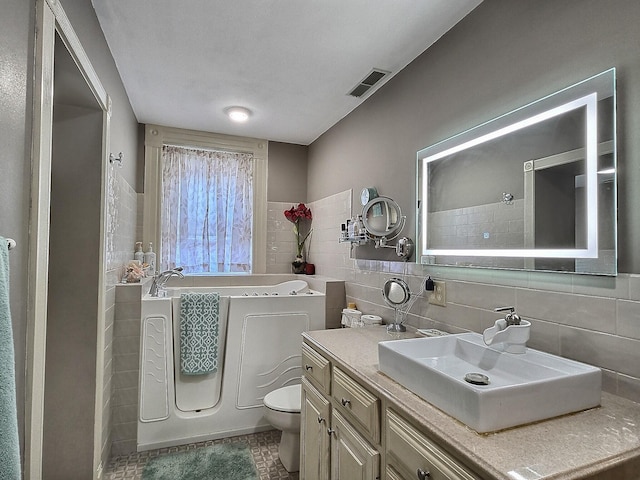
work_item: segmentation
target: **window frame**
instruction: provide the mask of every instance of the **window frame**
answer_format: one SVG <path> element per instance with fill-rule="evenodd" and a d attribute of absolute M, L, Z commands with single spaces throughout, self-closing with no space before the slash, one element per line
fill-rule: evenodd
<path fill-rule="evenodd" d="M 161 167 L 162 153 L 162 146 L 166 144 L 190 148 L 198 148 L 214 150 L 225 150 L 251 153 L 254 157 L 253 173 L 254 177 L 252 241 L 252 257 L 251 274 L 266 273 L 267 205 L 268 140 L 217 134 L 149 124 L 145 127 L 144 196 L 143 219 L 143 241 L 145 246 L 152 241 L 158 253 L 162 249 L 160 229 L 161 225 L 160 213 L 162 171 Z M 209 276 L 229 275 L 222 273 L 218 274 L 201 274 Z M 232 275 L 245 275 L 237 272 Z"/>

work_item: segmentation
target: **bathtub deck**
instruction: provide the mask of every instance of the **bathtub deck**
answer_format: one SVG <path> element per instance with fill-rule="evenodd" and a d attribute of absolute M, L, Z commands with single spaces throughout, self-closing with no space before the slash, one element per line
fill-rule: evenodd
<path fill-rule="evenodd" d="M 222 443 L 228 443 L 241 441 L 249 444 L 261 480 L 298 480 L 298 473 L 288 473 L 282 465 L 278 457 L 278 448 L 281 432 L 277 430 L 269 430 L 269 431 L 209 441 L 130 454 L 112 458 L 103 475 L 104 480 L 141 480 L 144 466 L 150 458 L 160 455 L 196 448 Z"/>

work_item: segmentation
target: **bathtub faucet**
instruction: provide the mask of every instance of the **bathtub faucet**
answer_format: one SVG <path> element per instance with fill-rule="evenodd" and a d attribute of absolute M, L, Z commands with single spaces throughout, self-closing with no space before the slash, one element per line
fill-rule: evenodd
<path fill-rule="evenodd" d="M 182 278 L 185 276 L 181 273 L 184 267 L 176 267 L 176 268 L 159 273 L 154 276 L 152 284 L 149 291 L 149 295 L 152 297 L 158 297 L 158 293 L 159 289 L 163 287 L 170 277 L 175 276 Z"/>

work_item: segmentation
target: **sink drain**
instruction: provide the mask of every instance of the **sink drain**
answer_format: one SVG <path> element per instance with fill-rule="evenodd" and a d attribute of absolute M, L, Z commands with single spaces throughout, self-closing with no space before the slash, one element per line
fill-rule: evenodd
<path fill-rule="evenodd" d="M 483 374 L 479 373 L 471 372 L 473 373 L 467 373 L 464 378 L 465 381 L 472 384 L 477 385 L 488 385 L 489 383 L 489 377 Z"/>

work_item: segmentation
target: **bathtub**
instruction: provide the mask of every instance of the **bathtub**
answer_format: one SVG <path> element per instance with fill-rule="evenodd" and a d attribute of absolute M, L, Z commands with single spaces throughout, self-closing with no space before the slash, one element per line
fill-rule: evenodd
<path fill-rule="evenodd" d="M 325 294 L 310 289 L 304 280 L 292 280 L 269 286 L 199 287 L 168 288 L 166 298 L 143 297 L 142 304 L 137 445 L 138 451 L 251 433 L 272 428 L 263 418 L 263 398 L 269 392 L 283 386 L 300 383 L 301 373 L 301 332 L 325 328 Z M 204 375 L 183 375 L 180 370 L 179 322 L 180 296 L 182 292 L 215 292 L 220 294 L 219 314 L 218 367 L 215 372 Z"/>

